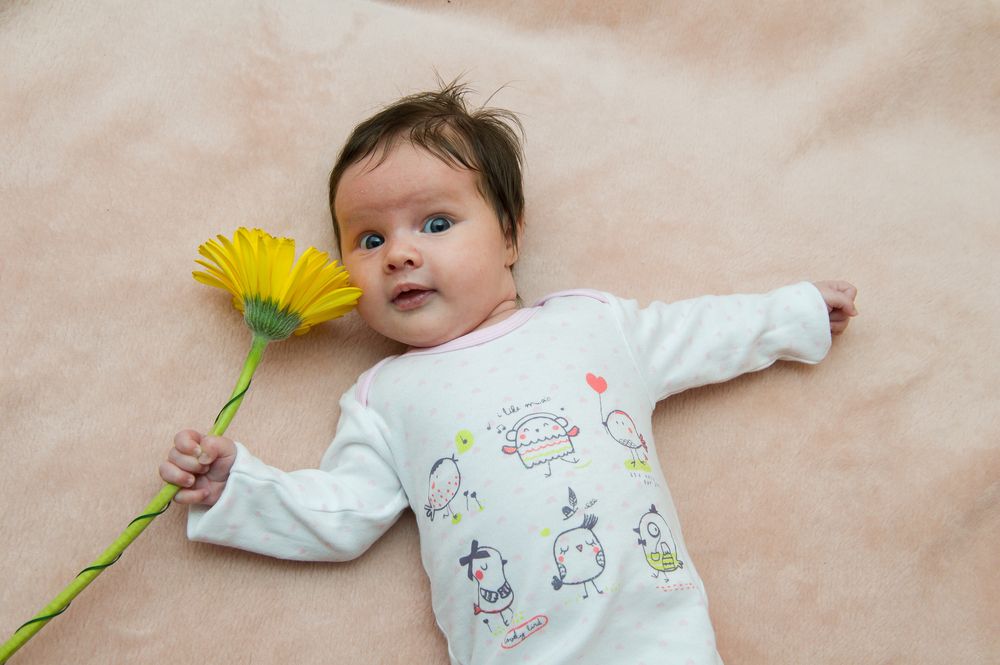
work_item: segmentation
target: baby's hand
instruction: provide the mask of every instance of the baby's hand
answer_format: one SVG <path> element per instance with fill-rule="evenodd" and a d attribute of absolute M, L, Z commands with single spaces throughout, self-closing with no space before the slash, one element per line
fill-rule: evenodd
<path fill-rule="evenodd" d="M 833 334 L 841 334 L 847 327 L 851 318 L 858 315 L 858 311 L 854 304 L 858 289 L 846 281 L 822 281 L 813 283 L 820 292 L 827 306 L 829 315 L 830 329 Z"/>
<path fill-rule="evenodd" d="M 170 449 L 166 461 L 160 465 L 159 472 L 162 479 L 182 488 L 175 496 L 174 501 L 183 504 L 201 504 L 210 506 L 216 503 L 221 495 L 227 481 L 236 456 L 236 447 L 233 441 L 225 437 L 203 435 L 195 430 L 182 430 L 174 436 L 174 447 Z"/>

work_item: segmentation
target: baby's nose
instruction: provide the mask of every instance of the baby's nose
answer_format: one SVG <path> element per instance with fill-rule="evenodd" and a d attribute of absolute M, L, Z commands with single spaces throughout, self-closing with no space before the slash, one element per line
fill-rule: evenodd
<path fill-rule="evenodd" d="M 401 242 L 395 242 L 390 245 L 385 255 L 385 268 L 387 272 L 394 272 L 406 268 L 416 268 L 422 266 L 422 260 L 419 252 L 412 244 Z"/>

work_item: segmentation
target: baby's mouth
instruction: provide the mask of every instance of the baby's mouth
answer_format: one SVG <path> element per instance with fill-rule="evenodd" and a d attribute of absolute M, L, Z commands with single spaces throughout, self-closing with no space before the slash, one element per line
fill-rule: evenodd
<path fill-rule="evenodd" d="M 404 311 L 415 309 L 423 305 L 435 292 L 433 289 L 414 288 L 402 291 L 390 301 L 398 309 Z"/>

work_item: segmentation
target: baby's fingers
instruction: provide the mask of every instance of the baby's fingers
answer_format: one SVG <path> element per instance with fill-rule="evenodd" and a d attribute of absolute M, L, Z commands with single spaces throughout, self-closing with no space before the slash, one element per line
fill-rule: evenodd
<path fill-rule="evenodd" d="M 222 436 L 206 436 L 201 439 L 200 451 L 197 457 L 197 461 L 205 465 L 213 465 L 218 460 L 227 473 L 235 458 L 236 450 L 235 445 L 232 440 Z"/>
<path fill-rule="evenodd" d="M 834 310 L 830 315 L 830 329 L 833 334 L 839 334 L 845 331 L 850 321 L 851 317 L 841 310 Z"/>
<path fill-rule="evenodd" d="M 846 311 L 849 315 L 854 316 L 858 313 L 854 303 L 857 295 L 857 289 L 851 283 L 844 281 L 831 281 L 830 285 L 837 295 L 838 306 Z"/>
<path fill-rule="evenodd" d="M 211 475 L 206 475 L 198 477 L 195 487 L 191 490 L 197 497 L 197 502 L 209 506 L 215 505 L 221 496 L 226 485 L 225 481 L 219 482 L 211 479 Z"/>
<path fill-rule="evenodd" d="M 834 313 L 838 311 L 842 311 L 850 316 L 855 316 L 857 311 L 854 305 L 853 298 L 842 292 L 828 292 L 826 295 L 826 303 L 830 312 Z"/>
<path fill-rule="evenodd" d="M 159 468 L 159 472 L 162 479 L 166 482 L 182 488 L 191 487 L 196 483 L 196 477 L 192 474 L 182 469 L 172 462 L 168 461 L 162 463 Z"/>
<path fill-rule="evenodd" d="M 194 474 L 203 474 L 208 468 L 199 462 L 194 456 L 184 454 L 175 447 L 168 452 L 168 461 L 172 463 L 184 471 Z"/>
<path fill-rule="evenodd" d="M 200 444 L 203 438 L 199 432 L 189 429 L 178 431 L 174 438 L 174 445 L 176 449 L 185 454 L 197 458 L 201 453 Z"/>

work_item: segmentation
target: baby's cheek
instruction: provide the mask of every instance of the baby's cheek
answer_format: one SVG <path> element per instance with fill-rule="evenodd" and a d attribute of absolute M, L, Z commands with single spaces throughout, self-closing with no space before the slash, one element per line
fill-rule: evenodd
<path fill-rule="evenodd" d="M 558 560 L 560 563 L 564 562 L 565 559 L 564 556 L 560 555 L 558 558 Z"/>
<path fill-rule="evenodd" d="M 593 552 L 596 554 L 600 552 L 601 551 L 600 547 L 594 546 L 593 548 Z"/>

